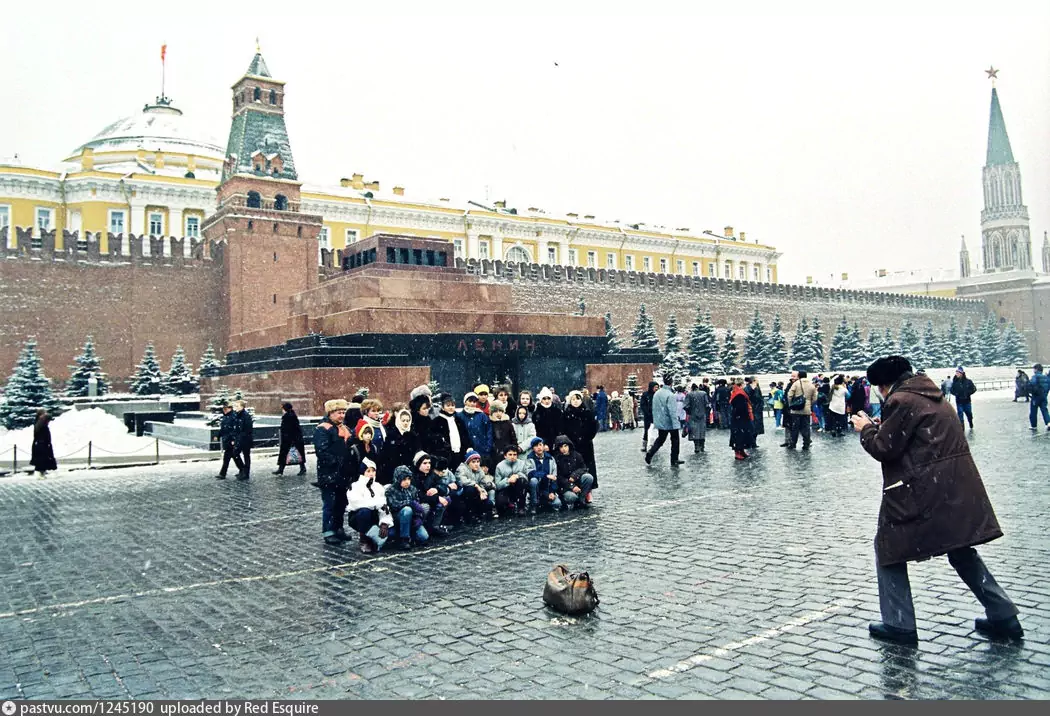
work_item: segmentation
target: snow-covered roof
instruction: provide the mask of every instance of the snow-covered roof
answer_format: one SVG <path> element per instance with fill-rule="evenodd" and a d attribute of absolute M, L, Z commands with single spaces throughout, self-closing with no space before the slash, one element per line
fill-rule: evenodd
<path fill-rule="evenodd" d="M 167 153 L 190 154 L 197 156 L 215 158 L 221 162 L 224 158 L 224 147 L 214 136 L 197 128 L 168 100 L 161 98 L 157 103 L 147 106 L 139 113 L 117 120 L 103 129 L 91 139 L 75 149 L 70 156 L 78 155 L 87 147 L 97 152 L 135 150 L 139 148 Z"/>

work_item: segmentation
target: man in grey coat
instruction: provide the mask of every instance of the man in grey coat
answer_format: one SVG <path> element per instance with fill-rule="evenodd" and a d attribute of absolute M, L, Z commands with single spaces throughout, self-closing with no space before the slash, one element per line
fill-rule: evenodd
<path fill-rule="evenodd" d="M 677 403 L 674 392 L 670 388 L 674 377 L 669 373 L 663 377 L 664 385 L 653 395 L 652 404 L 653 423 L 658 431 L 658 436 L 644 458 L 647 464 L 651 464 L 653 457 L 670 435 L 671 441 L 671 466 L 684 464 L 679 458 L 680 433 L 681 425 L 677 415 Z"/>
<path fill-rule="evenodd" d="M 694 442 L 694 453 L 704 452 L 706 437 L 707 421 L 710 410 L 709 398 L 706 392 L 699 389 L 699 385 L 692 383 L 690 392 L 686 396 L 684 406 L 688 419 L 690 439 Z"/>

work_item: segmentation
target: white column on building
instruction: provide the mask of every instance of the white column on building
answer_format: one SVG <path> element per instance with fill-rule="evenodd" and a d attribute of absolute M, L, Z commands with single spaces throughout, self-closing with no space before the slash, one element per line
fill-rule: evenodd
<path fill-rule="evenodd" d="M 466 251 L 465 259 L 480 259 L 479 238 L 479 234 L 472 232 L 467 232 Z"/>
<path fill-rule="evenodd" d="M 178 237 L 184 239 L 183 250 L 184 257 L 188 257 L 189 253 L 189 246 L 190 242 L 185 240 L 185 220 L 184 216 L 185 206 L 169 206 L 169 224 L 167 233 L 169 237 Z M 167 247 L 170 249 L 170 242 Z"/>
<path fill-rule="evenodd" d="M 129 256 L 131 252 L 129 235 L 134 235 L 138 241 L 143 235 L 148 235 L 148 231 L 146 225 L 146 208 L 144 204 L 140 204 L 132 203 L 130 215 L 126 230 L 127 234 L 125 237 L 125 251 Z M 144 256 L 149 255 L 149 241 L 141 241 L 142 253 Z"/>
<path fill-rule="evenodd" d="M 541 264 L 548 264 L 548 241 L 544 238 L 537 238 L 537 255 L 533 257 L 534 263 Z"/>
<path fill-rule="evenodd" d="M 559 248 L 558 249 L 558 263 L 562 265 L 569 265 L 569 241 L 567 236 L 563 236 L 558 239 Z"/>
<path fill-rule="evenodd" d="M 492 236 L 492 245 L 490 249 L 490 257 L 494 260 L 504 260 L 503 251 L 503 236 L 499 233 L 494 233 Z"/>

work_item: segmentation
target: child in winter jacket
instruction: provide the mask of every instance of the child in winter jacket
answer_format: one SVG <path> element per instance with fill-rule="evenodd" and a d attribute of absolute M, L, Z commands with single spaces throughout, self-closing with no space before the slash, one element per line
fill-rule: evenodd
<path fill-rule="evenodd" d="M 362 474 L 353 484 L 348 493 L 348 501 L 350 512 L 350 526 L 360 534 L 360 550 L 366 554 L 379 551 L 387 540 L 389 532 L 394 523 L 385 495 L 386 488 L 376 480 L 377 466 L 369 457 L 361 460 Z"/>
<path fill-rule="evenodd" d="M 475 517 L 490 519 L 495 515 L 495 498 L 496 492 L 494 479 L 482 470 L 481 457 L 476 451 L 471 450 L 466 454 L 464 463 L 460 465 L 456 473 L 456 483 L 461 491 L 460 496 L 463 502 L 464 519 L 469 520 Z M 497 405 L 493 404 L 492 409 L 494 413 Z"/>
<path fill-rule="evenodd" d="M 532 416 L 527 405 L 519 405 L 516 409 L 516 414 L 512 421 L 512 425 L 515 432 L 516 444 L 519 448 L 519 455 L 522 450 L 526 450 L 532 438 L 536 436 L 535 426 L 532 420 Z"/>
<path fill-rule="evenodd" d="M 495 505 L 498 512 L 512 512 L 516 510 L 518 514 L 524 514 L 526 510 L 526 498 L 528 494 L 528 479 L 526 475 L 527 469 L 525 461 L 519 459 L 519 451 L 517 445 L 509 445 L 504 448 L 504 459 L 496 466 L 494 483 L 495 493 Z"/>
<path fill-rule="evenodd" d="M 557 468 L 557 490 L 566 509 L 570 509 L 574 506 L 581 508 L 589 507 L 587 498 L 593 486 L 594 478 L 589 472 L 586 462 L 580 453 L 576 451 L 572 442 L 567 436 L 561 435 L 556 439 L 554 455 Z"/>
<path fill-rule="evenodd" d="M 542 438 L 536 437 L 529 442 L 531 451 L 526 461 L 526 476 L 529 480 L 531 503 L 529 509 L 529 514 L 535 514 L 540 505 L 547 506 L 555 510 L 560 510 L 562 504 L 557 492 L 557 466 L 554 459 L 545 448 L 545 444 Z"/>
<path fill-rule="evenodd" d="M 460 415 L 469 435 L 472 446 L 486 460 L 491 453 L 493 445 L 493 431 L 491 422 L 488 415 L 481 409 L 477 395 L 472 392 L 466 394 L 464 398 L 464 406 Z"/>
<path fill-rule="evenodd" d="M 418 491 L 413 483 L 413 472 L 408 466 L 398 466 L 394 471 L 394 481 L 386 490 L 387 504 L 398 528 L 399 546 L 403 549 L 411 549 L 411 538 L 418 544 L 423 544 L 428 540 L 429 536 L 423 524 L 428 509 L 420 501 Z"/>
<path fill-rule="evenodd" d="M 433 457 L 424 452 L 420 451 L 413 458 L 414 469 L 413 482 L 419 493 L 421 501 L 427 504 L 429 508 L 426 523 L 432 532 L 441 536 L 447 536 L 451 530 L 446 526 L 442 524 L 446 511 L 451 505 L 450 482 L 447 478 L 447 473 L 433 469 Z"/>
<path fill-rule="evenodd" d="M 491 402 L 489 418 L 491 425 L 493 440 L 493 447 L 491 453 L 483 457 L 482 464 L 493 467 L 502 460 L 503 451 L 506 446 L 511 444 L 518 445 L 514 426 L 506 412 L 506 404 L 499 401 Z"/>

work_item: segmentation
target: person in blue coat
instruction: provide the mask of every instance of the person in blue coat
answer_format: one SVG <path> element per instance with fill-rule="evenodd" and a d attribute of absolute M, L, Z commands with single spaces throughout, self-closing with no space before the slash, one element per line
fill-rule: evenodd
<path fill-rule="evenodd" d="M 1041 412 L 1042 417 L 1048 431 L 1050 428 L 1050 411 L 1048 411 L 1048 393 L 1050 393 L 1050 378 L 1046 375 L 1042 364 L 1035 364 L 1033 368 L 1033 374 L 1026 387 L 1030 401 L 1030 424 L 1033 431 L 1037 429 L 1037 413 Z"/>
<path fill-rule="evenodd" d="M 470 392 L 465 395 L 463 408 L 457 417 L 462 421 L 466 428 L 473 448 L 482 456 L 482 462 L 492 469 L 489 458 L 493 449 L 493 431 L 489 416 L 484 413 L 479 404 L 478 396 L 474 392 Z"/>
<path fill-rule="evenodd" d="M 663 385 L 652 397 L 652 409 L 653 423 L 658 431 L 658 436 L 644 458 L 647 464 L 651 464 L 653 457 L 670 435 L 671 441 L 671 452 L 670 459 L 672 467 L 684 464 L 679 458 L 680 435 L 681 425 L 678 416 L 677 403 L 675 395 L 671 388 L 673 377 L 670 373 L 663 377 Z"/>
<path fill-rule="evenodd" d="M 598 431 L 601 432 L 608 430 L 609 400 L 603 385 L 599 385 L 594 399 L 595 407 L 595 414 L 598 424 Z"/>

